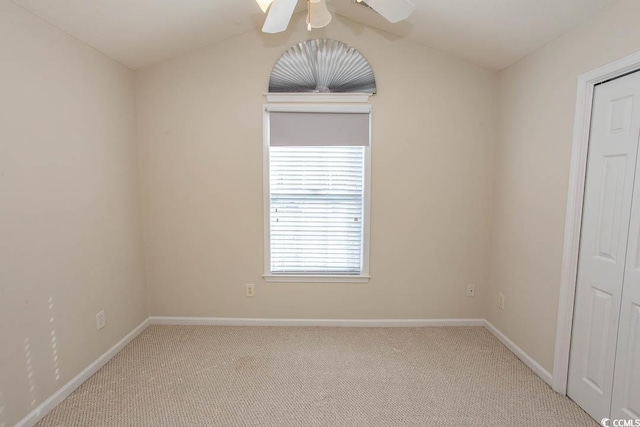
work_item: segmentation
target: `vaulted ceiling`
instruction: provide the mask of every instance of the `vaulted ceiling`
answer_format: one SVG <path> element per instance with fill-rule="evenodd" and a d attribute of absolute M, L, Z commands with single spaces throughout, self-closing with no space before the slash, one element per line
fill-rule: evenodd
<path fill-rule="evenodd" d="M 264 15 L 254 0 L 12 0 L 17 4 L 132 69 L 143 68 L 262 26 Z M 363 24 L 401 36 L 446 52 L 490 69 L 501 70 L 573 28 L 616 0 L 412 0 L 417 6 L 416 12 L 406 21 L 396 24 L 390 24 L 371 10 L 354 4 L 354 0 L 328 0 L 329 10 Z M 303 11 L 306 1 L 299 0 L 298 8 Z"/>

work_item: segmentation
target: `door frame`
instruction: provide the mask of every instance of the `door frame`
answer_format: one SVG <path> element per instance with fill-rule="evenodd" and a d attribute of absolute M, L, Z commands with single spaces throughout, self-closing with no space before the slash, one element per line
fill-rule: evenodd
<path fill-rule="evenodd" d="M 594 88 L 598 84 L 640 69 L 640 52 L 639 52 L 578 76 L 577 97 L 574 124 L 570 172 L 566 213 L 561 277 L 552 384 L 553 390 L 566 396 L 568 379 L 569 361 L 576 284 L 581 226 L 589 139 L 591 123 L 591 117 Z"/>

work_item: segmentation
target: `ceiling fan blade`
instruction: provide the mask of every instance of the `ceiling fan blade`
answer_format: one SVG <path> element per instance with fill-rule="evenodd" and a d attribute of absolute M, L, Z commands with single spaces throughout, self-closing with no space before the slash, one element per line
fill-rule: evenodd
<path fill-rule="evenodd" d="M 274 0 L 270 7 L 262 29 L 263 32 L 268 33 L 278 33 L 286 30 L 297 3 L 297 0 Z"/>
<path fill-rule="evenodd" d="M 365 0 L 367 4 L 379 14 L 393 24 L 406 19 L 413 13 L 416 7 L 410 0 Z"/>

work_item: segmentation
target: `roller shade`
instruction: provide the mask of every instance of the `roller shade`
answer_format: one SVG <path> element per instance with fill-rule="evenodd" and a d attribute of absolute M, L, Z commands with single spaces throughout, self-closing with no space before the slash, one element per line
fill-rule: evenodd
<path fill-rule="evenodd" d="M 270 143 L 271 147 L 284 146 L 368 146 L 370 138 L 369 131 L 369 113 L 359 112 L 346 113 L 314 112 L 283 112 L 271 111 L 269 115 Z"/>

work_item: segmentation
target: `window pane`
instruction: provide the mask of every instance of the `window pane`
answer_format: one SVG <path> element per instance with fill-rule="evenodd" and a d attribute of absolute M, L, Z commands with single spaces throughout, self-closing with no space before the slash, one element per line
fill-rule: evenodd
<path fill-rule="evenodd" d="M 320 147 L 288 147 L 270 147 L 270 212 L 271 272 L 279 274 L 360 274 L 362 267 L 362 250 L 364 199 L 364 147 L 357 146 L 349 147 L 324 146 Z"/>

